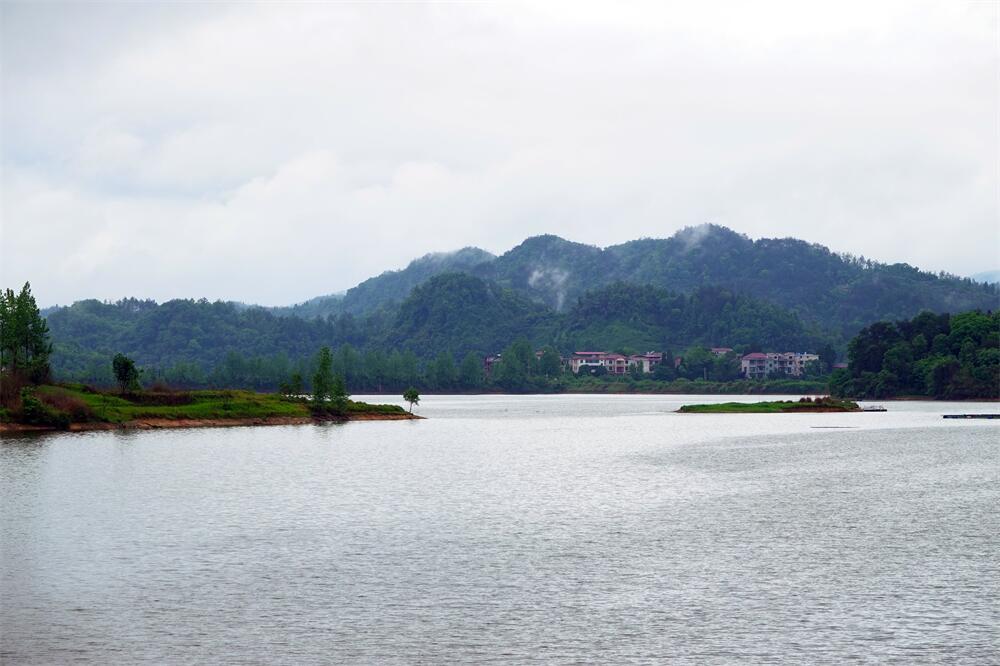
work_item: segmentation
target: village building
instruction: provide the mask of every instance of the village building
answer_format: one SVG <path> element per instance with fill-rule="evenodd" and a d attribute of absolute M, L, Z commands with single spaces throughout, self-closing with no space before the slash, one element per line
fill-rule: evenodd
<path fill-rule="evenodd" d="M 762 378 L 772 375 L 781 375 L 799 377 L 804 374 L 806 365 L 810 362 L 820 360 L 817 354 L 798 352 L 756 352 L 741 356 L 741 373 L 748 378 Z"/>
<path fill-rule="evenodd" d="M 630 367 L 637 367 L 644 373 L 651 373 L 663 361 L 663 354 L 658 352 L 650 352 L 628 356 L 604 351 L 576 351 L 570 359 L 570 369 L 576 375 L 582 370 L 588 372 L 599 367 L 604 367 L 608 374 L 617 375 L 624 375 L 628 373 Z"/>

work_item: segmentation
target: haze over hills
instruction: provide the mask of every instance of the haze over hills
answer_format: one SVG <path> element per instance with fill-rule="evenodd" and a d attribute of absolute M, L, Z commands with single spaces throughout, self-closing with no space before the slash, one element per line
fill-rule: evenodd
<path fill-rule="evenodd" d="M 798 312 L 803 318 L 847 337 L 875 319 L 904 319 L 926 309 L 938 312 L 997 307 L 998 289 L 966 278 L 925 272 L 905 264 L 883 264 L 873 260 L 834 253 L 823 246 L 791 238 L 753 240 L 722 226 L 704 225 L 683 229 L 667 239 L 639 239 L 603 249 L 549 235 L 532 237 L 498 257 L 476 248 L 467 248 L 451 254 L 430 255 L 417 260 L 401 271 L 391 271 L 370 279 L 348 291 L 343 298 L 323 297 L 292 308 L 273 310 L 281 314 L 316 316 L 346 312 L 360 315 L 403 300 L 413 287 L 440 273 L 454 271 L 466 272 L 515 290 L 562 313 L 587 291 L 616 282 L 655 286 L 685 293 L 703 286 L 721 286 L 779 304 Z"/>
<path fill-rule="evenodd" d="M 1000 283 L 1000 269 L 996 269 L 975 274 L 971 276 L 972 279 L 978 282 L 995 284 Z"/>

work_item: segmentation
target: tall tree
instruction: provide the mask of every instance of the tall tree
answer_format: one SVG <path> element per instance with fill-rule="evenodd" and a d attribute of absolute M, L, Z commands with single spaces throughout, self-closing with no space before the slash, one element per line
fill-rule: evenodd
<path fill-rule="evenodd" d="M 547 377 L 557 377 L 561 371 L 561 361 L 559 353 L 552 346 L 546 346 L 543 350 L 538 362 L 539 373 Z"/>
<path fill-rule="evenodd" d="M 464 358 L 459 369 L 459 380 L 463 387 L 467 389 L 475 389 L 481 387 L 485 381 L 483 364 L 479 356 L 470 351 Z"/>
<path fill-rule="evenodd" d="M 345 381 L 340 374 L 334 376 L 330 391 L 330 397 L 333 408 L 342 414 L 347 408 L 350 396 L 347 390 Z"/>
<path fill-rule="evenodd" d="M 47 380 L 50 372 L 49 357 L 52 351 L 47 323 L 41 315 L 30 289 L 30 283 L 26 282 L 18 294 L 9 288 L 0 295 L 0 368 L 18 376 L 26 375 L 30 380 L 39 383 Z"/>
<path fill-rule="evenodd" d="M 316 371 L 313 377 L 313 384 L 312 389 L 314 403 L 324 403 L 330 399 L 334 381 L 332 368 L 333 362 L 332 354 L 329 347 L 325 346 L 320 349 L 317 359 Z"/>

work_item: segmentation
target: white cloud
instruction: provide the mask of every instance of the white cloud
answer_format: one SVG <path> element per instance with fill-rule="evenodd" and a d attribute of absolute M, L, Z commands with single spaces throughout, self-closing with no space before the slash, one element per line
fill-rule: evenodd
<path fill-rule="evenodd" d="M 639 236 L 665 236 L 685 225 L 714 220 L 755 236 L 795 236 L 868 256 L 968 274 L 999 266 L 996 6 L 985 3 L 898 3 L 863 5 L 770 4 L 566 5 L 392 5 L 94 6 L 93 11 L 53 11 L 53 6 L 3 4 L 1 277 L 4 285 L 30 279 L 44 304 L 84 298 L 204 296 L 281 304 L 344 288 L 423 253 L 473 244 L 501 252 L 531 234 L 552 233 L 604 246 Z M 941 230 L 977 243 L 941 243 Z"/>

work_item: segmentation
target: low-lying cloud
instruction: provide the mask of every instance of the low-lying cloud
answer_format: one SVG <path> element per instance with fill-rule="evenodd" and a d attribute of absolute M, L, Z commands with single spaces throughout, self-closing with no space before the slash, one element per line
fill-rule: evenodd
<path fill-rule="evenodd" d="M 573 6 L 388 5 L 96 6 L 3 3 L 2 8 L 2 226 L 0 230 L 0 276 L 5 287 L 30 279 L 44 305 L 85 298 L 202 296 L 281 305 L 335 292 L 426 253 L 474 245 L 500 253 L 531 234 L 550 233 L 602 246 L 711 221 L 753 236 L 795 236 L 853 253 L 965 274 L 998 266 L 996 5 L 969 3 L 922 5 L 902 2 L 815 8 L 797 3 L 749 7 L 714 7 L 639 5 L 605 11 Z M 941 243 L 943 228 L 950 238 L 975 238 L 975 243 Z"/>

